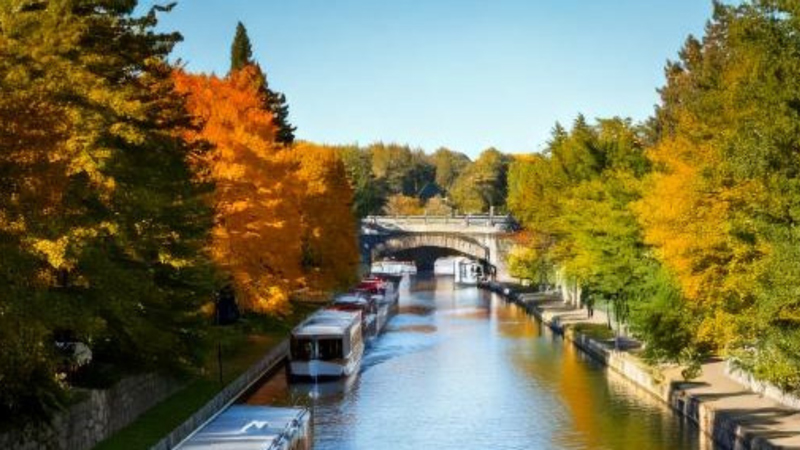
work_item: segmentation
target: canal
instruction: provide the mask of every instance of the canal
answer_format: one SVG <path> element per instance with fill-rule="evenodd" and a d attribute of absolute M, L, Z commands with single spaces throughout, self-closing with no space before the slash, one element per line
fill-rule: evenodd
<path fill-rule="evenodd" d="M 368 347 L 359 376 L 340 382 L 287 385 L 284 373 L 274 375 L 244 400 L 250 404 L 303 405 L 313 410 L 314 449 L 633 449 L 638 450 L 711 448 L 694 428 L 647 395 L 562 341 L 518 306 L 506 303 L 496 295 L 470 287 L 453 287 L 452 278 L 419 275 L 401 283 L 400 313 L 391 320 L 388 330 Z"/>

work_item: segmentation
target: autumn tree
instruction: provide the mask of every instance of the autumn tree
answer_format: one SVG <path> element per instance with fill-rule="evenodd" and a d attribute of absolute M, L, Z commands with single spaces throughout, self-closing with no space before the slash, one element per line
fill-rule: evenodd
<path fill-rule="evenodd" d="M 210 151 L 196 162 L 196 169 L 215 183 L 212 203 L 215 211 L 212 252 L 213 260 L 229 274 L 246 309 L 259 312 L 274 313 L 288 313 L 290 293 L 302 284 L 301 257 L 302 220 L 297 202 L 302 198 L 303 183 L 296 176 L 297 162 L 291 149 L 277 144 L 274 137 L 276 131 L 271 112 L 264 107 L 265 101 L 260 72 L 256 66 L 248 65 L 224 78 L 175 72 L 176 87 L 187 96 L 188 107 L 198 131 L 189 133 L 191 141 L 211 143 Z"/>
<path fill-rule="evenodd" d="M 0 250 L 4 255 L 0 271 L 0 374 L 0 416 L 8 420 L 44 414 L 57 406 L 62 386 L 56 383 L 57 360 L 53 343 L 61 334 L 89 344 L 96 363 L 111 363 L 141 370 L 187 368 L 195 363 L 202 347 L 196 308 L 213 292 L 212 270 L 203 248 L 210 228 L 210 211 L 202 200 L 207 187 L 194 181 L 187 160 L 200 156 L 202 150 L 180 138 L 179 131 L 187 126 L 184 102 L 174 92 L 166 57 L 179 35 L 155 32 L 156 9 L 142 17 L 132 17 L 135 2 L 55 0 L 35 3 L 0 2 L 0 137 Z"/>
<path fill-rule="evenodd" d="M 386 205 L 384 208 L 384 214 L 391 215 L 419 215 L 425 213 L 419 199 L 415 197 L 406 196 L 401 194 L 398 194 L 388 197 Z"/>
<path fill-rule="evenodd" d="M 439 196 L 435 196 L 430 198 L 425 202 L 424 209 L 424 213 L 428 215 L 451 215 L 453 211 L 452 207 L 448 203 L 443 197 Z"/>

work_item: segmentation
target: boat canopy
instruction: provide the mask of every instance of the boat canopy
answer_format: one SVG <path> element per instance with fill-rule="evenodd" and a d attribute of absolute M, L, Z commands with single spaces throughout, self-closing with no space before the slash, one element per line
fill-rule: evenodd
<path fill-rule="evenodd" d="M 232 405 L 177 447 L 182 450 L 217 449 L 237 450 L 254 449 L 286 450 L 298 447 L 302 441 L 310 439 L 310 415 L 305 409 L 244 405 Z"/>
<path fill-rule="evenodd" d="M 318 311 L 309 317 L 295 328 L 292 333 L 295 336 L 343 336 L 349 333 L 348 331 L 354 324 L 359 322 L 361 313 L 357 311 L 344 311 L 327 309 Z"/>

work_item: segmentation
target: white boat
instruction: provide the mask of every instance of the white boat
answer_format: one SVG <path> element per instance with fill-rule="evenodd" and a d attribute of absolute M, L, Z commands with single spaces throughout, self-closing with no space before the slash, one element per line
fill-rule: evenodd
<path fill-rule="evenodd" d="M 377 312 L 376 335 L 381 333 L 389 321 L 398 311 L 399 294 L 398 287 L 398 277 L 387 276 L 383 275 L 384 278 L 378 277 L 364 278 L 354 291 L 363 295 L 368 295 L 377 302 Z"/>
<path fill-rule="evenodd" d="M 444 257 L 436 260 L 434 264 L 434 274 L 439 275 L 454 275 L 454 261 L 461 257 Z"/>
<path fill-rule="evenodd" d="M 454 271 L 453 269 L 455 283 L 459 284 L 476 285 L 484 279 L 484 269 L 482 265 L 476 261 L 463 257 L 454 259 Z"/>
<path fill-rule="evenodd" d="M 410 274 L 417 274 L 417 269 L 416 264 L 412 261 L 382 260 L 384 261 L 377 261 L 372 263 L 371 268 L 371 272 L 374 274 L 401 275 Z"/>
<path fill-rule="evenodd" d="M 360 292 L 349 293 L 337 295 L 328 309 L 343 311 L 355 311 L 361 313 L 362 323 L 362 335 L 366 338 L 370 338 L 376 336 L 380 331 L 378 327 L 377 318 L 379 309 L 378 304 L 379 300 L 377 296 L 373 296 Z"/>
<path fill-rule="evenodd" d="M 312 444 L 311 415 L 308 410 L 300 408 L 286 408 L 245 405 L 232 405 L 194 432 L 175 448 L 182 450 L 258 449 L 281 450 L 297 450 L 310 449 Z"/>
<path fill-rule="evenodd" d="M 357 311 L 342 311 L 326 309 L 315 313 L 302 322 L 292 331 L 290 339 L 290 360 L 289 369 L 292 377 L 318 380 L 338 378 L 350 375 L 358 371 L 364 352 L 364 342 L 362 334 L 362 322 L 361 313 Z"/>

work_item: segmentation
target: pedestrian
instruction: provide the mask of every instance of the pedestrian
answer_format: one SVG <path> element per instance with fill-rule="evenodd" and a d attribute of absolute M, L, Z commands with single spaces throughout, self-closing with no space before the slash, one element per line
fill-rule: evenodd
<path fill-rule="evenodd" d="M 594 304 L 594 300 L 593 296 L 588 296 L 586 300 L 587 311 L 588 313 L 588 318 L 592 318 L 593 316 L 594 310 L 593 306 Z"/>

